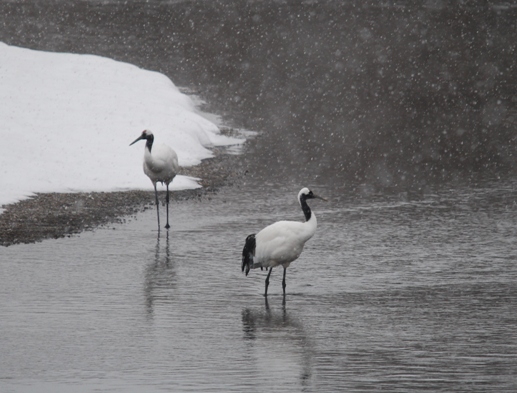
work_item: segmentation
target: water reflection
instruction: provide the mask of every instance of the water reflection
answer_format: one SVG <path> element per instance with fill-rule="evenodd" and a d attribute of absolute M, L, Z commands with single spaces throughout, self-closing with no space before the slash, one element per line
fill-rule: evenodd
<path fill-rule="evenodd" d="M 283 295 L 281 306 L 279 310 L 269 304 L 268 298 L 264 298 L 264 308 L 244 308 L 242 312 L 242 323 L 245 343 L 250 362 L 255 364 L 254 368 L 258 371 L 262 370 L 266 373 L 270 373 L 272 368 L 283 373 L 295 373 L 303 391 L 307 390 L 311 384 L 313 372 L 313 365 L 314 349 L 299 318 L 287 311 L 286 300 Z"/>
<path fill-rule="evenodd" d="M 165 301 L 170 300 L 176 285 L 176 274 L 175 265 L 172 260 L 171 255 L 170 248 L 169 231 L 166 231 L 165 240 L 165 244 L 161 246 L 161 240 L 160 231 L 158 231 L 154 254 L 151 262 L 147 264 L 145 272 L 145 279 L 144 286 L 146 309 L 149 317 L 153 317 L 155 305 L 156 301 Z"/>

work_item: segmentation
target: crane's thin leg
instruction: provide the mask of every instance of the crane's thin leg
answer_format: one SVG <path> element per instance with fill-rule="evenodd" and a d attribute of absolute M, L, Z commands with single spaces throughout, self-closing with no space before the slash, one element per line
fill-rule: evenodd
<path fill-rule="evenodd" d="M 286 290 L 286 269 L 288 268 L 284 267 L 283 278 L 282 285 L 284 297 L 286 293 L 285 288 Z"/>
<path fill-rule="evenodd" d="M 265 281 L 265 292 L 264 296 L 268 297 L 267 296 L 267 292 L 269 284 L 269 279 L 272 272 L 272 267 L 271 269 L 270 267 L 269 272 Z"/>
<path fill-rule="evenodd" d="M 166 187 L 167 191 L 166 192 L 166 206 L 167 218 L 167 222 L 165 228 L 168 229 L 170 228 L 169 221 L 169 184 L 167 184 Z"/>
<path fill-rule="evenodd" d="M 155 194 L 155 198 L 157 211 L 158 229 L 159 230 L 160 230 L 160 226 L 159 209 L 159 203 L 157 189 L 156 183 L 154 183 Z"/>

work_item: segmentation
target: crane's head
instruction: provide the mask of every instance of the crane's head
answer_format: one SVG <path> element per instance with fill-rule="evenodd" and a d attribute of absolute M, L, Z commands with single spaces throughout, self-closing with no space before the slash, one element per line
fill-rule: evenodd
<path fill-rule="evenodd" d="M 309 199 L 316 199 L 314 198 L 320 199 L 324 201 L 328 201 L 325 198 L 321 197 L 318 195 L 314 194 L 311 190 L 306 187 L 305 187 L 301 189 L 298 195 L 298 199 L 301 203 L 302 199 L 306 200 Z"/>
<path fill-rule="evenodd" d="M 154 139 L 153 133 L 149 130 L 144 130 L 139 137 L 130 144 L 130 146 L 140 140 L 146 140 L 151 142 L 151 146 Z"/>

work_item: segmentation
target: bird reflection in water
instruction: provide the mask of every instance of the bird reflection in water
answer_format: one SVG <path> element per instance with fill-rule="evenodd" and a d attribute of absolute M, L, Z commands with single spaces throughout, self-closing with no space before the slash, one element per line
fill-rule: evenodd
<path fill-rule="evenodd" d="M 270 304 L 266 296 L 264 308 L 245 308 L 242 312 L 242 320 L 244 336 L 251 362 L 255 362 L 258 370 L 263 364 L 282 363 L 288 370 L 297 370 L 302 388 L 310 387 L 312 373 L 313 353 L 313 347 L 300 320 L 287 311 L 285 296 L 283 297 L 281 310 L 275 310 Z"/>
<path fill-rule="evenodd" d="M 148 263 L 145 272 L 145 281 L 144 286 L 146 305 L 148 316 L 151 317 L 154 315 L 156 303 L 166 303 L 171 301 L 173 294 L 173 290 L 176 285 L 176 272 L 174 262 L 172 261 L 169 243 L 169 233 L 167 230 L 165 240 L 165 244 L 161 245 L 160 231 L 158 233 L 153 260 Z"/>

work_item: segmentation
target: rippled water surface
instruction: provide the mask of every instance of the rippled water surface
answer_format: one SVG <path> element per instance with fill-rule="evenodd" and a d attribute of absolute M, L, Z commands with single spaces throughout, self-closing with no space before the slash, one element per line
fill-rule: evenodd
<path fill-rule="evenodd" d="M 517 233 L 517 191 L 514 183 L 490 183 L 483 187 L 443 189 L 414 198 L 407 194 L 387 196 L 347 194 L 340 188 L 313 186 L 330 201 L 311 203 L 319 221 L 318 230 L 300 258 L 288 270 L 286 299 L 281 296 L 281 270 L 273 271 L 268 302 L 263 297 L 265 272 L 252 271 L 247 278 L 240 272 L 240 256 L 245 236 L 278 219 L 303 219 L 295 198 L 299 187 L 270 185 L 257 194 L 254 187 L 229 188 L 207 200 L 180 203 L 172 209 L 174 225 L 169 234 L 155 231 L 155 210 L 149 210 L 128 222 L 74 237 L 0 249 L 0 392 L 69 392 L 112 391 L 116 392 L 207 391 L 399 391 L 511 392 L 517 390 L 517 251 L 514 245 Z"/>

